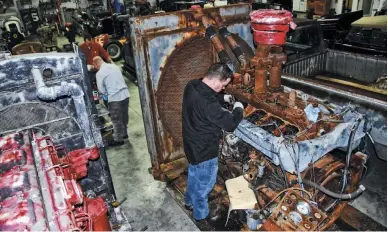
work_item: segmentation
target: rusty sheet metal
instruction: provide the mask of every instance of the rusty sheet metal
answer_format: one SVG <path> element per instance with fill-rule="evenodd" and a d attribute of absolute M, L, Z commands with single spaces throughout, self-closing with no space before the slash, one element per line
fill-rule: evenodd
<path fill-rule="evenodd" d="M 182 131 L 181 113 L 183 94 L 183 89 L 190 80 L 202 77 L 205 71 L 210 67 L 213 62 L 214 58 L 212 54 L 212 45 L 207 38 L 197 37 L 187 41 L 174 52 L 169 59 L 169 61 L 162 73 L 158 91 L 157 92 L 157 103 L 160 117 L 167 131 L 177 146 L 182 146 L 183 144 L 181 131 Z"/>
<path fill-rule="evenodd" d="M 325 84 L 319 81 L 306 78 L 301 78 L 289 75 L 282 74 L 282 83 L 292 88 L 302 90 L 304 93 L 313 95 L 320 99 L 333 103 L 342 107 L 347 106 L 351 102 L 354 107 L 357 107 L 359 113 L 361 113 L 367 119 L 365 127 L 367 132 L 368 130 L 374 141 L 374 145 L 371 144 L 367 145 L 374 149 L 367 151 L 371 154 L 375 154 L 382 159 L 387 160 L 387 123 L 386 118 L 387 102 L 365 96 L 358 93 L 354 93 L 343 89 L 339 89 L 338 86 Z"/>
<path fill-rule="evenodd" d="M 160 36 L 148 41 L 148 47 L 150 54 L 156 54 L 150 57 L 150 62 L 151 66 L 152 80 L 153 87 L 156 91 L 158 89 L 159 79 L 161 75 L 161 71 L 165 65 L 166 61 L 169 56 L 169 52 L 175 49 L 176 44 L 184 38 L 184 33 L 179 33 L 177 34 Z"/>
<path fill-rule="evenodd" d="M 353 53 L 334 50 L 328 50 L 327 52 L 302 58 L 290 63 L 286 64 L 283 70 L 282 83 L 290 87 L 302 90 L 306 93 L 312 94 L 328 101 L 342 106 L 347 105 L 350 101 L 367 119 L 366 127 L 374 141 L 373 145 L 369 145 L 374 148 L 369 151 L 371 154 L 375 154 L 382 159 L 387 160 L 387 132 L 386 113 L 387 107 L 386 96 L 380 95 L 362 90 L 334 83 L 329 83 L 310 78 L 322 73 L 334 74 L 338 78 L 345 77 L 367 83 L 372 82 L 387 73 L 387 63 L 386 59 Z"/>
<path fill-rule="evenodd" d="M 213 62 L 217 62 L 217 57 L 209 40 L 204 37 L 204 27 L 193 20 L 191 11 L 185 11 L 166 13 L 129 19 L 131 24 L 131 39 L 133 48 L 143 116 L 149 151 L 154 169 L 160 170 L 160 165 L 184 157 L 181 137 L 181 104 L 184 87 L 189 80 L 201 77 Z M 221 7 L 217 7 L 205 10 L 206 13 L 215 12 L 219 13 L 230 31 L 236 33 L 248 42 L 249 46 L 253 48 L 252 35 L 250 31 L 249 14 L 252 7 L 248 4 L 238 4 Z"/>
<path fill-rule="evenodd" d="M 134 21 L 139 32 L 142 33 L 146 31 L 150 31 L 150 30 L 154 31 L 167 30 L 165 31 L 179 29 L 179 16 L 175 14 L 165 14 L 161 15 L 156 15 L 145 17 L 136 18 Z"/>

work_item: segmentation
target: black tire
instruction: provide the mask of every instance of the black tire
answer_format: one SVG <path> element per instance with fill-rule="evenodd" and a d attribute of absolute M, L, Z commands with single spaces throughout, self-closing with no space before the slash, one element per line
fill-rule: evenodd
<path fill-rule="evenodd" d="M 114 41 L 109 41 L 104 47 L 104 48 L 108 53 L 113 61 L 115 62 L 121 60 L 123 55 L 123 48 L 122 44 L 118 41 L 116 41 L 112 40 Z"/>

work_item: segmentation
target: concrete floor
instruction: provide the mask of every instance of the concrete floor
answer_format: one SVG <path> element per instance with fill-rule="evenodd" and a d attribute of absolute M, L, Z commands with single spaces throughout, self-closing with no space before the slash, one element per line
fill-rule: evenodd
<path fill-rule="evenodd" d="M 166 183 L 155 181 L 148 171 L 151 166 L 151 160 L 148 152 L 140 103 L 138 89 L 134 84 L 126 80 L 130 91 L 129 118 L 128 133 L 130 142 L 126 142 L 124 146 L 107 149 L 108 160 L 118 201 L 127 196 L 127 200 L 122 204 L 122 208 L 134 230 L 140 230 L 148 225 L 148 231 L 200 231 L 197 227 L 178 204 L 174 200 L 171 195 L 166 189 Z"/>
<path fill-rule="evenodd" d="M 386 227 L 387 225 L 387 208 L 386 210 L 387 202 L 387 162 L 380 160 L 375 156 L 370 156 L 368 163 L 368 170 L 365 177 L 361 180 L 361 184 L 363 184 L 366 188 L 365 192 L 349 204 L 354 207 Z"/>

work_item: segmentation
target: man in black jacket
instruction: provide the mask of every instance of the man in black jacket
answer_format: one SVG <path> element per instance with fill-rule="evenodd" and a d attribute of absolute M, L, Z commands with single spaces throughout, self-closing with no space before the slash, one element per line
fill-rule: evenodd
<path fill-rule="evenodd" d="M 195 80 L 190 81 L 185 88 L 183 99 L 182 112 L 182 126 L 184 150 L 189 163 L 187 186 L 185 196 L 185 207 L 193 211 L 194 220 L 200 220 L 210 218 L 208 203 L 208 195 L 214 187 L 217 178 L 219 142 L 222 129 L 231 132 L 238 126 L 243 117 L 243 104 L 235 101 L 232 112 L 221 107 L 221 102 L 227 102 L 231 103 L 232 96 L 219 94 L 228 84 L 232 77 L 232 73 L 228 67 L 224 64 L 217 63 L 212 65 L 203 79 Z"/>

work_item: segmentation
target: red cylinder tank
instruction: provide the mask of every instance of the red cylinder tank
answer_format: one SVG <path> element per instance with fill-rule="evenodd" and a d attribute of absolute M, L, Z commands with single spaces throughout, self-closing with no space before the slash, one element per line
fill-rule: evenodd
<path fill-rule="evenodd" d="M 253 30 L 254 34 L 254 41 L 259 44 L 276 45 L 281 45 L 285 43 L 286 39 L 286 34 L 289 30 L 289 26 L 294 30 L 296 26 L 292 19 L 292 15 L 289 11 L 283 10 L 279 10 L 266 9 L 255 11 L 250 14 L 251 20 L 251 26 Z"/>

